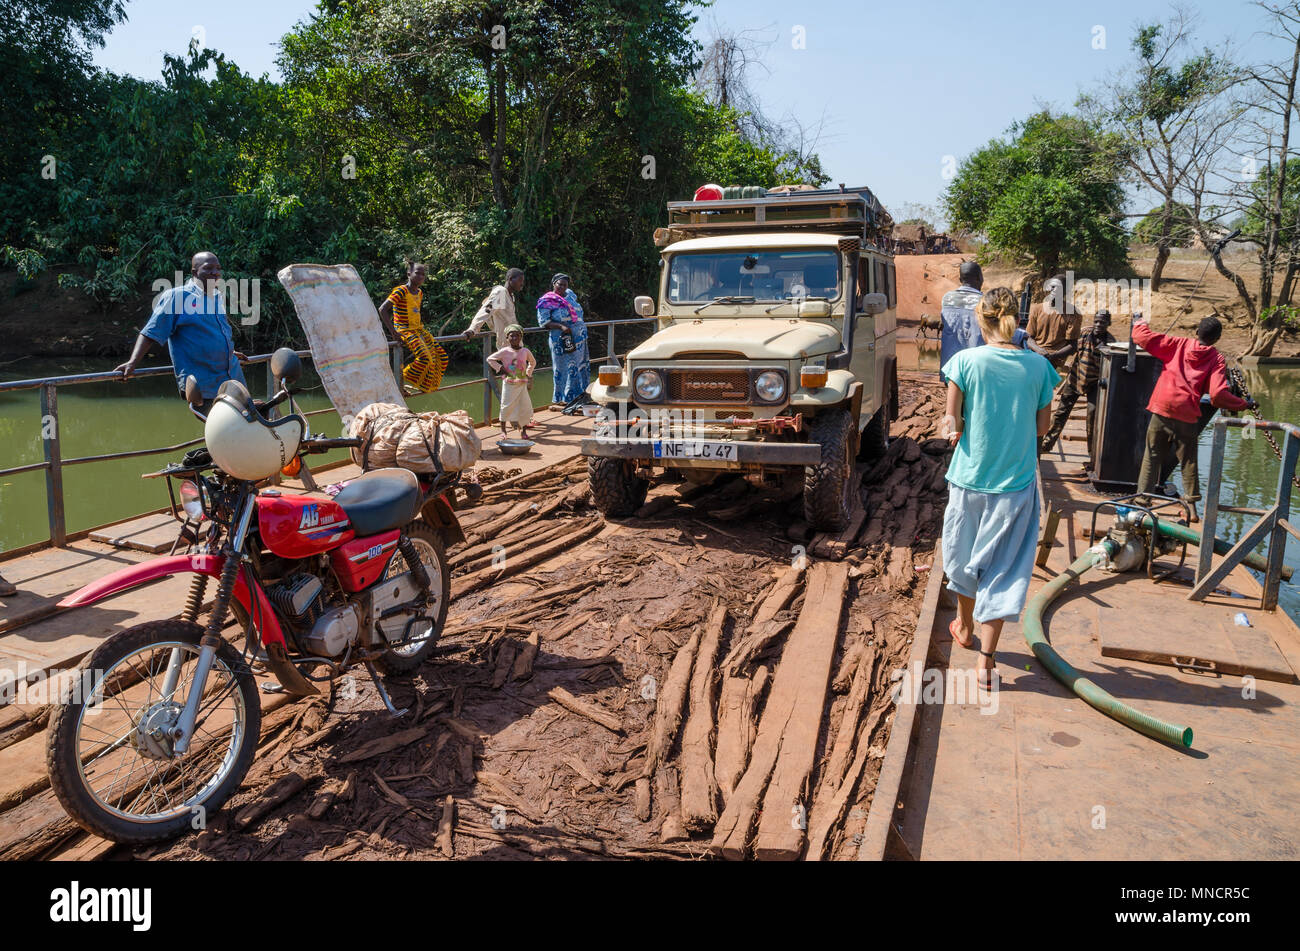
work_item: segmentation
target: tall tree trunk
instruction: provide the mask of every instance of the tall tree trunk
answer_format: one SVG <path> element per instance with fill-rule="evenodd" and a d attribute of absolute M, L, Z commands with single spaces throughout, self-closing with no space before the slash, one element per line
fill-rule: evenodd
<path fill-rule="evenodd" d="M 1284 331 L 1282 312 L 1276 311 L 1267 319 L 1256 323 L 1252 326 L 1251 343 L 1243 355 L 1263 357 L 1271 356 L 1273 349 Z"/>
<path fill-rule="evenodd" d="M 1295 279 L 1297 273 L 1300 269 L 1300 260 L 1293 249 L 1289 256 L 1287 267 L 1281 287 L 1278 292 L 1277 301 L 1277 306 L 1291 306 L 1294 293 Z"/>
<path fill-rule="evenodd" d="M 1151 271 L 1151 292 L 1159 291 L 1161 283 L 1163 270 L 1168 260 L 1170 253 L 1170 242 L 1172 230 L 1172 202 L 1168 197 L 1164 203 L 1164 208 L 1161 220 L 1160 232 L 1157 241 L 1156 257 Z"/>
<path fill-rule="evenodd" d="M 1294 107 L 1297 76 L 1300 72 L 1300 32 L 1297 32 L 1293 52 L 1293 59 L 1286 89 L 1286 98 L 1282 108 L 1282 124 L 1278 168 L 1275 187 L 1269 190 L 1268 224 L 1260 262 L 1261 272 L 1260 311 L 1266 310 L 1272 302 L 1273 272 L 1277 261 L 1282 225 L 1282 212 L 1287 186 L 1291 114 Z M 1280 329 L 1269 344 L 1270 351 L 1280 333 Z"/>
<path fill-rule="evenodd" d="M 494 200 L 498 208 L 503 211 L 507 211 L 507 201 L 503 173 L 503 155 L 506 141 L 507 119 L 506 74 L 504 64 L 498 55 L 492 69 L 493 76 L 489 88 L 489 95 L 493 100 L 493 111 L 495 120 L 494 139 L 490 159 L 490 168 Z"/>
<path fill-rule="evenodd" d="M 1152 267 L 1151 276 L 1151 288 L 1152 292 L 1159 291 L 1162 279 L 1162 273 L 1170 254 L 1170 250 L 1167 244 L 1162 241 L 1157 247 L 1155 260 Z"/>

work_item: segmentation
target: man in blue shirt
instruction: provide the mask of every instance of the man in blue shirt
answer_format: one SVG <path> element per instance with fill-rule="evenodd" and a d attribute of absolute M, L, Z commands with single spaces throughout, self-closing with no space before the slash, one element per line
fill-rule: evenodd
<path fill-rule="evenodd" d="M 942 369 L 954 355 L 966 349 L 983 345 L 985 341 L 975 314 L 975 307 L 981 299 L 982 273 L 978 264 L 972 261 L 962 262 L 959 268 L 960 287 L 943 295 L 941 307 L 942 321 L 940 371 L 941 381 L 946 384 L 947 378 Z M 1024 328 L 1017 328 L 1011 342 L 1017 347 L 1046 355 Z"/>
<path fill-rule="evenodd" d="M 196 378 L 205 406 L 209 406 L 223 382 L 233 379 L 247 386 L 239 365 L 247 358 L 233 348 L 233 336 L 219 291 L 222 272 L 218 257 L 210 251 L 201 251 L 192 258 L 192 278 L 183 285 L 159 295 L 153 313 L 138 337 L 130 359 L 115 369 L 129 379 L 142 358 L 156 344 L 166 344 L 169 349 L 180 392 L 184 396 L 186 378 L 191 375 Z"/>
<path fill-rule="evenodd" d="M 941 301 L 941 380 L 946 384 L 946 377 L 942 372 L 942 367 L 958 352 L 983 343 L 974 311 L 981 298 L 981 290 L 983 281 L 981 268 L 975 261 L 963 261 L 959 266 L 960 287 L 946 293 Z"/>

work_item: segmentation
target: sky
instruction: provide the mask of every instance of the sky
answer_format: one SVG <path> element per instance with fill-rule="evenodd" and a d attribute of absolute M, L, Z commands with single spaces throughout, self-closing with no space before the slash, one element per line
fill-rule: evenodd
<path fill-rule="evenodd" d="M 728 31 L 753 30 L 756 41 L 769 43 L 750 81 L 771 118 L 795 115 L 807 126 L 823 125 L 818 149 L 832 184 L 868 185 L 897 217 L 909 205 L 936 206 L 958 161 L 1043 105 L 1068 110 L 1078 95 L 1132 60 L 1130 42 L 1136 23 L 1163 20 L 1170 11 L 1168 0 L 1005 0 L 996 4 L 931 0 L 803 0 L 721 0 L 698 11 L 697 36 L 707 38 L 715 23 Z M 234 0 L 204 5 L 165 0 L 127 0 L 128 22 L 117 27 L 94 57 L 98 66 L 146 78 L 158 78 L 164 52 L 182 53 L 198 29 L 206 45 L 226 54 L 246 72 L 279 77 L 274 62 L 280 37 L 315 8 L 309 0 Z M 1272 44 L 1258 34 L 1265 24 L 1262 12 L 1246 0 L 1220 0 L 1196 6 L 1199 43 L 1214 46 L 1228 38 L 1246 59 L 1258 59 Z"/>

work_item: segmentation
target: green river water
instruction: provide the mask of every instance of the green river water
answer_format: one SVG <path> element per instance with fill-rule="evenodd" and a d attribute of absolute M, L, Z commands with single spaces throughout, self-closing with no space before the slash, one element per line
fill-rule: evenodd
<path fill-rule="evenodd" d="M 60 386 L 58 395 L 59 431 L 63 459 L 174 445 L 202 436 L 202 426 L 178 396 L 174 380 L 169 376 L 129 381 Z M 185 449 L 157 455 L 63 467 L 66 528 L 71 533 L 168 505 L 165 481 L 140 479 L 142 473 L 154 471 L 184 455 Z M 0 552 L 42 541 L 49 537 L 43 470 L 0 476 Z M 0 392 L 0 470 L 43 460 L 43 447 L 39 390 Z M 407 405 L 418 411 L 466 409 L 476 419 L 482 416 L 483 386 L 471 385 L 410 398 Z M 114 362 L 26 361 L 0 369 L 0 379 L 5 381 L 110 370 Z M 308 362 L 301 384 L 305 391 L 295 398 L 304 412 L 331 406 Z M 313 433 L 342 436 L 339 418 L 333 411 L 308 418 Z M 539 372 L 533 391 L 534 405 L 548 405 L 552 390 L 549 370 Z M 265 368 L 260 365 L 245 368 L 250 388 L 258 398 L 264 395 Z M 475 373 L 447 371 L 443 387 L 479 378 Z M 348 456 L 344 449 L 310 459 L 314 468 Z"/>
<path fill-rule="evenodd" d="M 67 458 L 173 445 L 201 435 L 200 423 L 188 413 L 169 376 L 154 379 L 61 387 L 58 395 L 62 455 Z M 69 533 L 167 505 L 166 486 L 158 480 L 141 480 L 140 475 L 181 457 L 183 450 L 161 455 L 64 467 L 64 485 L 67 526 Z M 1223 474 L 1223 500 L 1256 508 L 1270 506 L 1276 494 L 1279 464 L 1264 438 L 1246 442 L 1230 432 Z M 44 474 L 40 470 L 0 477 L 0 552 L 48 538 Z M 35 390 L 0 393 L 0 469 L 41 461 L 43 449 L 39 393 Z M 1300 423 L 1300 368 L 1251 370 L 1246 381 L 1266 418 Z M 482 386 L 466 386 L 410 399 L 409 404 L 417 411 L 467 409 L 476 419 L 482 415 Z M 111 361 L 44 362 L 28 361 L 0 369 L 0 381 L 112 369 Z M 938 370 L 938 348 L 905 341 L 898 348 L 901 366 Z M 323 409 L 330 405 L 309 367 L 301 385 L 310 389 L 298 398 L 303 410 Z M 1252 518 L 1226 513 L 1221 520 L 1220 536 L 1235 540 Z M 1281 605 L 1300 622 L 1300 586 L 1282 584 Z M 333 412 L 310 418 L 313 432 L 339 435 L 339 419 Z M 550 373 L 540 372 L 532 395 L 537 406 L 550 402 Z M 1208 478 L 1210 428 L 1201 439 L 1201 479 Z M 249 380 L 255 394 L 261 395 L 265 370 L 261 366 L 250 368 Z M 1288 537 L 1287 564 L 1300 567 L 1300 542 Z M 473 372 L 447 373 L 445 386 L 475 378 Z M 342 451 L 318 459 L 326 461 L 345 457 Z M 1300 496 L 1293 503 L 1293 512 L 1300 511 Z"/>

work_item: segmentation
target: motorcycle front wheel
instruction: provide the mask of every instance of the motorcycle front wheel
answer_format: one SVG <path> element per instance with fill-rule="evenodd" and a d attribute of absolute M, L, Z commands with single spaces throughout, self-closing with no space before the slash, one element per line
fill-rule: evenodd
<path fill-rule="evenodd" d="M 189 750 L 177 756 L 169 734 L 187 701 L 204 630 L 191 622 L 169 620 L 137 625 L 109 638 L 85 660 L 52 714 L 47 737 L 47 764 L 52 788 L 67 813 L 87 831 L 119 843 L 148 843 L 203 829 L 214 812 L 235 792 L 253 761 L 260 734 L 261 706 L 253 675 L 237 650 L 223 640 L 209 671 Z"/>
<path fill-rule="evenodd" d="M 405 527 L 402 532 L 411 540 L 416 552 L 428 575 L 433 603 L 429 606 L 430 614 L 415 627 L 408 642 L 385 651 L 378 660 L 379 667 L 387 675 L 402 675 L 416 670 L 432 652 L 443 629 L 450 599 L 450 572 L 441 535 L 422 521 L 415 521 Z M 385 576 L 386 581 L 412 570 L 400 552 L 393 557 Z"/>

